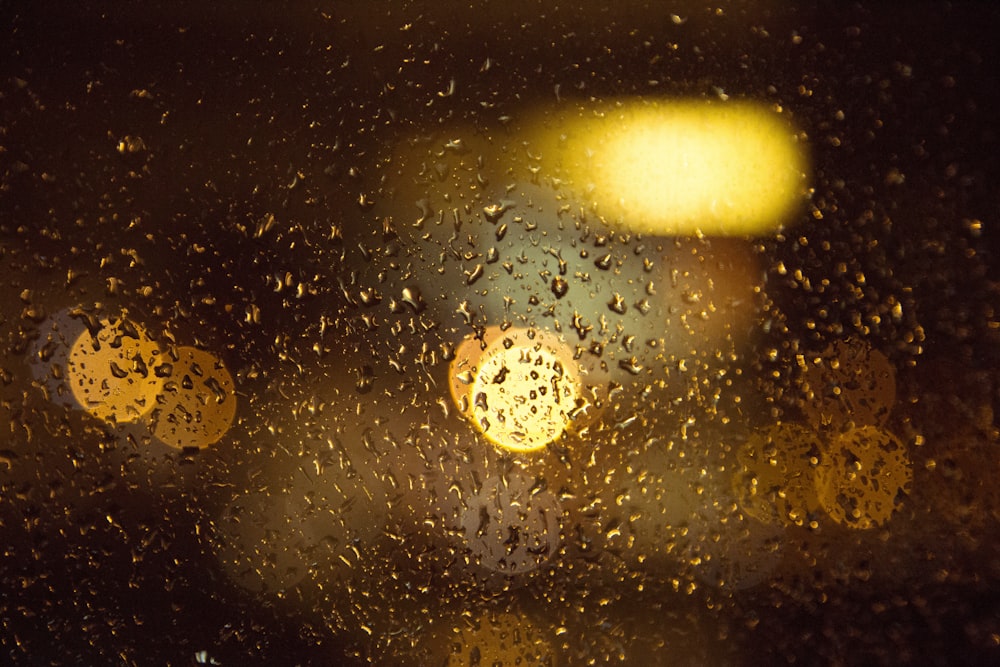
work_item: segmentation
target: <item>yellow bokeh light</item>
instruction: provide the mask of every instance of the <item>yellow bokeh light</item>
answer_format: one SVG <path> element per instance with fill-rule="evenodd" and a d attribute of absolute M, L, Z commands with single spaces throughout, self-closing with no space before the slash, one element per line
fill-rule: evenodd
<path fill-rule="evenodd" d="M 865 530 L 885 524 L 896 510 L 903 496 L 909 491 L 913 475 L 908 453 L 904 445 L 892 434 L 878 427 L 869 425 L 849 430 L 837 436 L 831 444 L 828 459 L 817 470 L 816 484 L 820 502 L 829 515 L 839 523 L 848 527 Z"/>
<path fill-rule="evenodd" d="M 77 403 L 97 418 L 124 423 L 137 421 L 153 409 L 156 398 L 165 381 L 156 371 L 161 355 L 160 347 L 149 338 L 143 328 L 124 317 L 101 320 L 95 332 L 83 331 L 71 346 L 67 358 L 67 383 Z"/>
<path fill-rule="evenodd" d="M 811 515 L 820 508 L 815 488 L 815 469 L 824 447 L 817 434 L 804 426 L 786 423 L 773 426 L 767 430 L 754 433 L 737 453 L 739 465 L 733 479 L 733 487 L 743 511 L 754 518 L 767 524 L 803 526 L 809 523 Z"/>
<path fill-rule="evenodd" d="M 661 235 L 758 235 L 774 231 L 787 221 L 804 194 L 806 162 L 803 149 L 790 125 L 780 116 L 764 106 L 740 102 L 688 101 L 662 102 L 625 102 L 589 117 L 557 120 L 558 140 L 544 139 L 577 190 L 585 189 L 599 213 L 635 231 Z"/>
<path fill-rule="evenodd" d="M 152 415 L 151 432 L 167 445 L 180 449 L 186 447 L 204 447 L 215 443 L 227 432 L 235 416 L 237 403 L 234 383 L 231 375 L 221 361 L 209 352 L 191 347 L 180 347 L 163 367 L 169 369 L 162 391 L 157 398 L 157 406 Z"/>
<path fill-rule="evenodd" d="M 558 337 L 541 331 L 513 329 L 503 332 L 492 326 L 481 340 L 469 338 L 458 348 L 456 358 L 451 367 L 451 391 L 457 406 L 491 442 L 505 449 L 517 452 L 530 452 L 538 450 L 560 437 L 580 411 L 582 386 L 578 364 L 572 359 L 572 353 Z"/>

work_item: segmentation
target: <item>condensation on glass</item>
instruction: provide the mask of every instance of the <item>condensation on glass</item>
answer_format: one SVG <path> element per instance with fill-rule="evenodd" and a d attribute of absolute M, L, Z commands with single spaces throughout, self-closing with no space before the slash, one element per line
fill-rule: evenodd
<path fill-rule="evenodd" d="M 1000 275 L 997 270 L 997 10 L 983 4 L 690 3 L 542 4 L 519 0 L 500 4 L 303 3 L 281 8 L 246 2 L 44 3 L 1 8 L 0 111 L 0 406 L 8 424 L 0 441 L 1 646 L 9 664 L 303 664 L 502 665 L 985 664 L 1000 661 L 1000 496 L 996 493 Z"/>

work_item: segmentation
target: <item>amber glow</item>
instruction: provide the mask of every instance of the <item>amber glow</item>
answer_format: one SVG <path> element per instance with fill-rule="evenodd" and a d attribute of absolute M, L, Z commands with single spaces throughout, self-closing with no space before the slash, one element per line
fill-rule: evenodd
<path fill-rule="evenodd" d="M 582 387 L 579 371 L 570 351 L 558 337 L 536 331 L 513 329 L 503 332 L 494 327 L 482 341 L 472 338 L 461 345 L 451 368 L 451 390 L 457 406 L 490 441 L 503 448 L 518 452 L 536 451 L 560 437 L 580 409 Z"/>
<path fill-rule="evenodd" d="M 85 410 L 97 418 L 134 427 L 132 432 L 138 439 L 151 434 L 157 441 L 176 449 L 208 446 L 218 441 L 229 429 L 235 417 L 237 404 L 234 380 L 222 361 L 211 352 L 191 347 L 162 347 L 149 336 L 145 327 L 125 314 L 102 318 L 80 307 L 58 313 L 48 320 L 34 349 L 32 370 L 50 401 L 71 408 Z"/>
<path fill-rule="evenodd" d="M 209 352 L 190 347 L 181 347 L 176 350 L 163 366 L 170 371 L 157 401 L 157 406 L 152 415 L 151 432 L 166 444 L 176 448 L 208 446 L 218 441 L 228 430 L 235 416 L 237 402 L 232 377 L 221 361 Z"/>
<path fill-rule="evenodd" d="M 664 235 L 728 235 L 737 236 L 767 234 L 783 225 L 804 193 L 805 165 L 804 153 L 787 121 L 766 107 L 747 103 L 728 102 L 678 101 L 653 103 L 630 101 L 583 118 L 558 120 L 559 146 L 550 144 L 575 187 L 588 194 L 600 214 L 634 231 Z"/>
<path fill-rule="evenodd" d="M 71 346 L 67 360 L 67 373 L 68 385 L 77 403 L 97 418 L 119 422 L 133 422 L 148 414 L 154 407 L 156 397 L 165 382 L 155 371 L 161 352 L 158 345 L 150 339 L 143 328 L 124 317 L 114 319 L 102 319 L 96 332 L 84 330 Z"/>
<path fill-rule="evenodd" d="M 910 488 L 913 473 L 906 447 L 892 434 L 876 426 L 863 426 L 839 434 L 831 444 L 829 460 L 818 469 L 816 482 L 820 500 L 827 513 L 839 523 L 851 528 L 868 529 L 883 525 L 889 520 Z"/>

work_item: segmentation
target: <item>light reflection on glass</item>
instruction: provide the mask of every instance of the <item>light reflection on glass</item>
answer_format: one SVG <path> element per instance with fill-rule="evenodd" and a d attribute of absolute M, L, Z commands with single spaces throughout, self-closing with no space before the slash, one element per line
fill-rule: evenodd
<path fill-rule="evenodd" d="M 67 382 L 78 404 L 97 418 L 117 422 L 135 422 L 147 415 L 154 407 L 156 395 L 162 390 L 164 380 L 155 370 L 160 361 L 162 350 L 146 333 L 144 329 L 124 316 L 111 319 L 102 319 L 88 324 L 87 329 L 71 345 L 66 361 Z M 81 316 L 93 319 L 88 313 Z"/>
<path fill-rule="evenodd" d="M 715 102 L 684 100 L 635 101 L 625 100 L 578 112 L 562 113 L 548 120 L 550 136 L 538 139 L 538 151 L 544 155 L 550 153 L 580 197 L 593 202 L 597 211 L 625 228 L 656 235 L 760 235 L 778 229 L 805 195 L 805 159 L 792 127 L 770 108 L 744 102 Z"/>
<path fill-rule="evenodd" d="M 851 528 L 868 529 L 883 525 L 889 520 L 909 491 L 913 475 L 907 448 L 892 434 L 876 426 L 869 425 L 850 429 L 836 436 L 830 444 L 830 455 L 818 469 L 817 485 L 820 501 L 830 516 L 840 523 Z"/>
<path fill-rule="evenodd" d="M 237 401 L 232 376 L 218 358 L 209 352 L 190 347 L 178 347 L 171 350 L 160 366 L 164 383 L 157 397 L 155 410 L 151 416 L 151 433 L 169 446 L 179 449 L 187 447 L 206 447 L 215 443 L 227 432 L 236 414 Z"/>
<path fill-rule="evenodd" d="M 518 452 L 529 452 L 537 450 L 560 437 L 577 416 L 587 411 L 587 401 L 582 395 L 582 381 L 571 353 L 558 337 L 546 332 L 513 328 L 504 331 L 493 327 L 484 331 L 482 337 L 468 337 L 458 348 L 450 369 L 450 388 L 457 407 L 490 441 L 503 448 Z"/>

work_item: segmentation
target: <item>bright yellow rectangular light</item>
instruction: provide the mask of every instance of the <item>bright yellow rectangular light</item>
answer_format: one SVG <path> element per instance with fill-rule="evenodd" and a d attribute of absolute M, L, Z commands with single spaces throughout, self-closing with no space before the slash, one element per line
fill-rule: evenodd
<path fill-rule="evenodd" d="M 806 185 L 806 158 L 792 126 L 770 108 L 743 102 L 668 101 L 660 102 L 628 101 L 590 115 L 557 119 L 557 134 L 541 141 L 547 152 L 556 154 L 558 165 L 577 191 L 584 194 L 608 220 L 638 232 L 662 235 L 758 235 L 772 232 L 786 222 L 804 196 Z"/>

